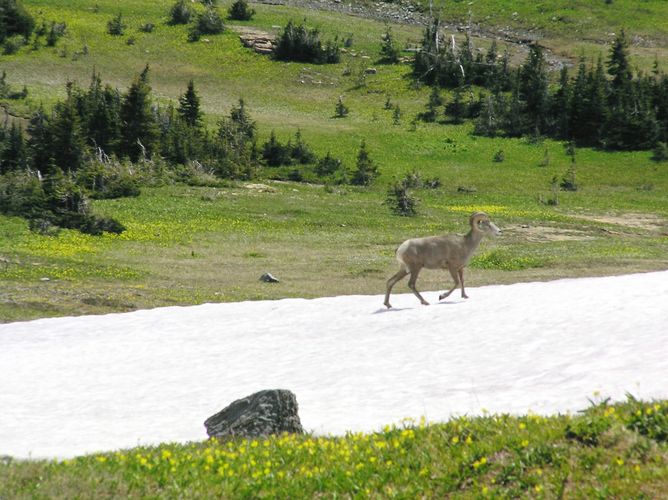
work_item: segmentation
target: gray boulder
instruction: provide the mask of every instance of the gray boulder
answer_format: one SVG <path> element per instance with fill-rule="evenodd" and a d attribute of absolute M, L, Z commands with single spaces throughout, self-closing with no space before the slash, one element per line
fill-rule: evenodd
<path fill-rule="evenodd" d="M 288 390 L 279 390 L 264 390 L 235 401 L 221 411 L 210 417 L 204 423 L 209 437 L 237 436 L 250 437 L 266 436 L 272 434 L 286 433 L 304 433 L 298 414 L 298 406 L 295 394 Z"/>

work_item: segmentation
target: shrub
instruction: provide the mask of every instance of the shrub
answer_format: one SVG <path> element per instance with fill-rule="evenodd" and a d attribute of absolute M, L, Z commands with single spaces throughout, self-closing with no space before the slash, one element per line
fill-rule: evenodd
<path fill-rule="evenodd" d="M 300 130 L 296 131 L 294 144 L 290 141 L 285 145 L 280 143 L 276 138 L 274 131 L 272 131 L 270 138 L 263 146 L 262 157 L 269 166 L 291 165 L 295 163 L 302 164 L 308 164 L 316 161 L 316 156 L 307 144 L 303 141 Z"/>
<path fill-rule="evenodd" d="M 386 201 L 393 213 L 400 216 L 415 216 L 417 213 L 417 199 L 408 192 L 408 188 L 404 182 L 395 182 L 388 191 Z"/>
<path fill-rule="evenodd" d="M 573 191 L 573 192 L 578 190 L 578 186 L 576 180 L 576 171 L 574 166 L 572 165 L 567 171 L 560 183 L 560 188 L 565 191 Z"/>
<path fill-rule="evenodd" d="M 54 47 L 57 43 L 58 39 L 65 35 L 66 27 L 66 23 L 60 23 L 52 22 L 46 40 L 46 45 L 50 47 Z"/>
<path fill-rule="evenodd" d="M 39 180 L 37 176 L 23 172 L 13 172 L 0 176 L 0 212 L 11 215 L 21 216 L 30 218 L 40 216 L 46 209 L 46 196 Z"/>
<path fill-rule="evenodd" d="M 137 175 L 133 175 L 131 170 L 128 165 L 122 164 L 115 160 L 99 161 L 97 159 L 90 161 L 77 171 L 77 183 L 85 188 L 90 192 L 92 197 L 98 199 L 111 199 L 125 197 L 137 197 L 140 193 L 139 180 Z"/>
<path fill-rule="evenodd" d="M 602 415 L 592 414 L 585 415 L 573 418 L 566 428 L 565 435 L 566 439 L 572 439 L 588 446 L 597 446 L 601 435 L 611 427 L 612 423 L 609 418 Z"/>
<path fill-rule="evenodd" d="M 394 37 L 392 33 L 391 29 L 388 25 L 385 32 L 382 37 L 382 42 L 380 54 L 381 54 L 381 61 L 385 63 L 392 64 L 399 62 L 399 49 L 396 47 Z"/>
<path fill-rule="evenodd" d="M 293 160 L 300 164 L 307 164 L 312 163 L 316 161 L 316 156 L 307 144 L 303 140 L 301 135 L 301 131 L 298 129 L 295 135 L 295 144 L 290 147 L 290 155 Z"/>
<path fill-rule="evenodd" d="M 31 35 L 35 27 L 35 23 L 33 18 L 23 6 L 20 0 L 0 0 L 0 43 L 4 42 L 6 38 L 18 35 L 27 38 Z"/>
<path fill-rule="evenodd" d="M 279 60 L 289 61 L 308 62 L 319 64 L 328 63 L 338 63 L 340 60 L 339 48 L 337 42 L 328 41 L 324 49 L 319 37 L 319 33 L 317 29 L 309 29 L 303 25 L 296 26 L 290 20 L 279 37 L 274 53 L 274 57 Z"/>
<path fill-rule="evenodd" d="M 3 54 L 8 55 L 14 54 L 20 50 L 27 43 L 26 38 L 22 35 L 16 35 L 6 38 L 3 44 Z"/>
<path fill-rule="evenodd" d="M 146 23 L 145 23 L 138 29 L 142 32 L 147 33 L 151 33 L 154 29 L 155 25 L 152 23 L 148 22 Z"/>
<path fill-rule="evenodd" d="M 369 186 L 379 174 L 377 167 L 371 159 L 366 148 L 365 141 L 362 141 L 357 158 L 356 169 L 353 174 L 351 181 L 352 184 L 362 186 Z"/>
<path fill-rule="evenodd" d="M 332 175 L 338 171 L 343 169 L 342 161 L 340 159 L 332 157 L 330 152 L 328 151 L 325 157 L 321 158 L 316 165 L 314 170 L 317 175 L 321 177 L 326 177 Z"/>
<path fill-rule="evenodd" d="M 267 165 L 272 167 L 291 164 L 290 147 L 282 144 L 276 139 L 275 132 L 272 130 L 269 140 L 263 145 L 262 156 Z"/>
<path fill-rule="evenodd" d="M 630 415 L 626 424 L 628 428 L 640 434 L 648 437 L 658 442 L 668 442 L 668 405 L 652 404 L 644 404 L 629 395 L 628 400 L 631 407 Z"/>
<path fill-rule="evenodd" d="M 249 8 L 248 4 L 246 0 L 236 0 L 228 10 L 228 17 L 229 19 L 245 21 L 252 19 L 252 18 L 255 13 L 254 9 Z"/>
<path fill-rule="evenodd" d="M 664 142 L 657 142 L 657 143 L 653 151 L 652 160 L 658 162 L 668 161 L 668 145 Z"/>
<path fill-rule="evenodd" d="M 186 24 L 190 23 L 193 13 L 192 9 L 185 0 L 177 0 L 172 6 L 169 13 L 169 24 L 175 25 L 182 24 Z"/>
<path fill-rule="evenodd" d="M 335 117 L 340 118 L 347 116 L 349 112 L 349 108 L 343 103 L 342 96 L 339 96 L 335 108 Z"/>
<path fill-rule="evenodd" d="M 123 35 L 125 30 L 126 26 L 123 22 L 121 12 L 115 17 L 107 22 L 107 33 L 114 36 L 119 36 Z"/>
<path fill-rule="evenodd" d="M 504 162 L 505 158 L 505 154 L 503 150 L 499 150 L 494 154 L 493 161 L 499 163 Z"/>
<path fill-rule="evenodd" d="M 219 13 L 218 8 L 211 6 L 201 13 L 198 16 L 196 24 L 197 30 L 201 34 L 218 34 L 223 32 L 225 27 L 223 20 Z"/>

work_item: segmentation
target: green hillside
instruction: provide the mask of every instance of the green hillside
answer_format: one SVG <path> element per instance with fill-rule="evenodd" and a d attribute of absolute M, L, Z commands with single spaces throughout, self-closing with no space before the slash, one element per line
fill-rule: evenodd
<path fill-rule="evenodd" d="M 290 173 L 264 166 L 251 181 L 203 179 L 203 188 L 165 182 L 143 187 L 140 197 L 90 201 L 93 212 L 118 219 L 128 230 L 119 235 L 90 236 L 66 229 L 50 236 L 29 230 L 25 219 L 0 215 L 1 321 L 60 315 L 107 312 L 165 305 L 252 299 L 383 292 L 386 278 L 394 272 L 394 248 L 407 237 L 450 231 L 464 232 L 471 211 L 486 210 L 504 231 L 503 238 L 485 243 L 468 272 L 470 285 L 654 270 L 668 268 L 667 163 L 652 161 L 652 151 L 610 152 L 580 147 L 572 158 L 561 141 L 539 138 L 503 138 L 472 135 L 473 122 L 446 125 L 415 120 L 425 109 L 431 89 L 412 79 L 410 62 L 382 65 L 379 60 L 386 20 L 284 5 L 252 4 L 257 13 L 251 21 L 228 21 L 225 32 L 188 43 L 188 26 L 167 24 L 171 1 L 101 2 L 24 0 L 37 24 L 66 23 L 65 33 L 52 48 L 43 41 L 0 56 L 0 67 L 11 90 L 27 89 L 27 98 L 2 98 L 10 122 L 23 124 L 40 105 L 48 108 L 65 98 L 67 81 L 86 89 L 93 72 L 123 93 L 148 63 L 154 101 L 162 109 L 177 101 L 192 78 L 200 95 L 206 125 L 212 130 L 242 97 L 257 127 L 259 147 L 274 129 L 279 141 L 294 140 L 296 130 L 320 158 L 329 152 L 353 171 L 362 139 L 381 174 L 370 187 L 324 184 L 304 171 L 309 184 L 271 180 Z M 486 52 L 495 31 L 510 26 L 513 35 L 498 40 L 499 51 L 507 50 L 518 65 L 528 56 L 526 46 L 511 42 L 531 28 L 557 66 L 575 61 L 582 55 L 609 58 L 611 34 L 625 27 L 631 40 L 630 53 L 634 66 L 650 71 L 656 56 L 661 64 L 666 26 L 656 22 L 667 8 L 664 1 L 643 1 L 641 9 L 620 1 L 585 3 L 569 14 L 559 2 L 542 5 L 526 2 L 481 2 L 472 5 L 474 45 Z M 352 40 L 337 65 L 278 62 L 242 46 L 237 31 L 241 25 L 276 34 L 291 19 L 319 29 L 322 40 Z M 437 189 L 412 188 L 419 205 L 416 218 L 393 215 L 386 201 L 388 185 L 412 172 L 441 182 Z M 422 40 L 422 25 L 389 23 L 400 49 L 413 49 Z M 441 10 L 447 31 L 468 18 L 469 4 L 448 1 Z M 421 275 L 421 289 L 445 288 L 442 272 Z M 120 13 L 127 29 L 122 37 L 107 34 L 107 23 Z M 574 165 L 578 191 L 563 191 L 558 186 Z M 270 287 L 256 281 L 264 270 L 278 275 L 282 283 Z M 344 118 L 333 117 L 339 96 L 351 112 Z M 150 33 L 139 29 L 149 22 L 155 26 Z M 415 52 L 401 50 L 407 62 Z M 443 99 L 452 99 L 452 91 L 443 90 Z"/>

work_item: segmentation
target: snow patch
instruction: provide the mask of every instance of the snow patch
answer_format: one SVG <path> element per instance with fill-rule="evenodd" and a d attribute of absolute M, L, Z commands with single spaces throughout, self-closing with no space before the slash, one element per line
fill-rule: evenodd
<path fill-rule="evenodd" d="M 408 417 L 440 421 L 462 414 L 535 412 L 545 414 L 582 410 L 595 392 L 621 400 L 627 392 L 646 399 L 667 397 L 668 349 L 668 277 L 668 271 L 615 277 L 577 279 L 472 288 L 469 300 L 456 298 L 437 303 L 438 291 L 424 294 L 433 305 L 421 306 L 412 294 L 394 295 L 391 311 L 382 307 L 383 296 L 343 296 L 310 300 L 291 299 L 163 308 L 111 315 L 47 319 L 0 325 L 0 453 L 22 458 L 67 457 L 146 444 L 207 439 L 203 421 L 236 399 L 262 389 L 285 388 L 297 394 L 303 428 L 322 434 L 341 434 L 347 431 L 374 431 Z"/>

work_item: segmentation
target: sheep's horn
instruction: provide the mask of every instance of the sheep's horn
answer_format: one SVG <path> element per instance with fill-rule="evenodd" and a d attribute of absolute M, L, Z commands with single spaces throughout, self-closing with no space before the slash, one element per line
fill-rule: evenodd
<path fill-rule="evenodd" d="M 488 220 L 489 216 L 484 212 L 476 212 L 471 215 L 470 220 L 470 224 L 473 225 L 479 220 Z"/>

